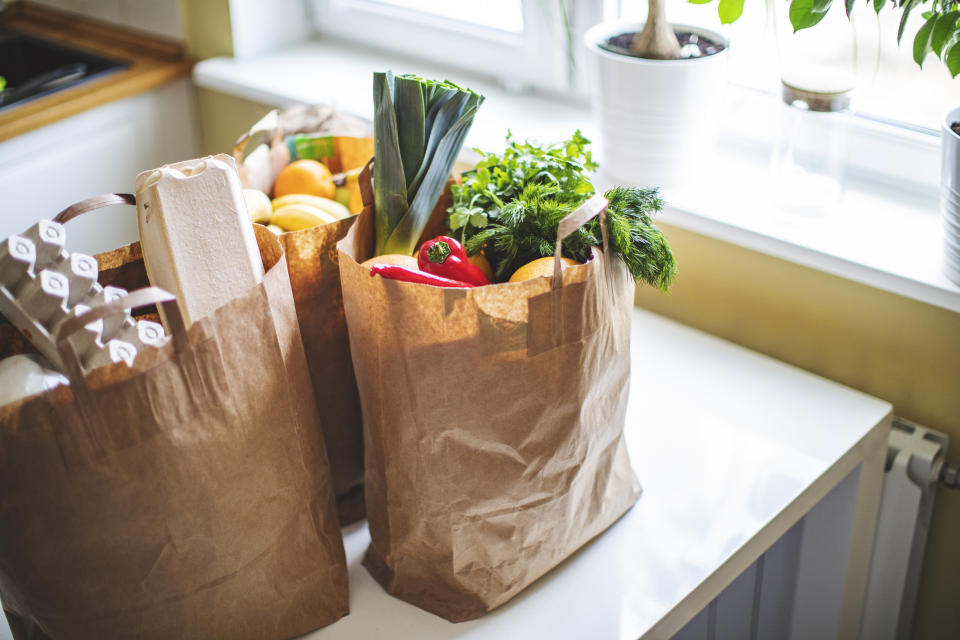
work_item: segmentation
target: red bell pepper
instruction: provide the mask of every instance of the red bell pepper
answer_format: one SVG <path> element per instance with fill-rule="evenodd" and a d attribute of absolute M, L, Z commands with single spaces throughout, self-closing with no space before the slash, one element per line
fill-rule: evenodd
<path fill-rule="evenodd" d="M 397 265 L 389 264 L 373 264 L 370 268 L 371 276 L 380 275 L 386 278 L 441 287 L 467 288 L 471 288 L 475 285 L 469 283 L 460 281 Z"/>
<path fill-rule="evenodd" d="M 418 265 L 421 270 L 428 273 L 469 283 L 475 286 L 481 286 L 490 284 L 489 280 L 479 268 L 470 262 L 466 253 L 460 242 L 453 238 L 446 236 L 439 236 L 433 239 L 423 243 L 418 253 Z"/>

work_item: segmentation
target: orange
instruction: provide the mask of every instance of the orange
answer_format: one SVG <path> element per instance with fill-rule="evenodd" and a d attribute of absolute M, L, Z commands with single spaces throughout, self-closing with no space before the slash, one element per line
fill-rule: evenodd
<path fill-rule="evenodd" d="M 544 276 L 552 276 L 554 267 L 554 257 L 551 256 L 537 259 L 526 264 L 521 267 L 510 277 L 509 282 L 518 282 Z M 569 266 L 580 264 L 568 258 L 561 258 L 561 270 Z"/>
<path fill-rule="evenodd" d="M 480 252 L 468 257 L 469 262 L 481 270 L 490 282 L 494 282 L 494 278 L 491 265 L 481 250 Z"/>
<path fill-rule="evenodd" d="M 306 194 L 333 199 L 336 189 L 331 172 L 326 166 L 316 160 L 308 159 L 294 161 L 282 169 L 275 182 L 273 189 L 275 198 L 291 194 Z"/>
<path fill-rule="evenodd" d="M 385 255 L 376 256 L 365 261 L 360 265 L 368 268 L 375 264 L 392 264 L 419 270 L 417 259 L 411 256 L 400 254 L 383 254 Z"/>

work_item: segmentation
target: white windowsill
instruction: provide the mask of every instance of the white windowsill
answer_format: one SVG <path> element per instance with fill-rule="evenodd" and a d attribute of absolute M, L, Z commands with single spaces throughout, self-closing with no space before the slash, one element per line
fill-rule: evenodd
<path fill-rule="evenodd" d="M 666 194 L 670 206 L 661 219 L 671 224 L 955 312 L 960 312 L 960 289 L 942 274 L 942 236 L 935 188 L 915 193 L 879 183 L 862 182 L 849 187 L 841 213 L 815 217 L 778 213 L 760 193 L 766 181 L 766 156 L 726 151 L 717 159 L 718 170 L 696 186 Z M 550 141 L 566 138 L 578 127 L 591 139 L 596 128 L 587 106 L 548 96 L 511 93 L 489 79 L 478 79 L 433 63 L 424 63 L 327 39 L 318 39 L 245 59 L 215 58 L 197 63 L 193 77 L 198 86 L 275 106 L 326 103 L 367 118 L 372 115 L 371 71 L 392 68 L 396 73 L 412 72 L 431 77 L 447 77 L 483 93 L 487 98 L 468 137 L 467 146 L 493 150 L 503 149 L 505 132 L 509 127 L 517 137 Z"/>

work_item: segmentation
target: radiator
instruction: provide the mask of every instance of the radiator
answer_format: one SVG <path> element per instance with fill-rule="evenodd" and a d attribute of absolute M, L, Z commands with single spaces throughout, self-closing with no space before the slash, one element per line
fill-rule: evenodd
<path fill-rule="evenodd" d="M 936 487 L 943 464 L 948 442 L 947 436 L 901 419 L 896 419 L 891 430 L 883 492 L 865 602 L 861 633 L 861 640 L 899 640 L 909 638 Z"/>
<path fill-rule="evenodd" d="M 860 470 L 856 469 L 676 635 L 674 640 L 821 640 L 835 636 L 839 622 L 853 520 L 850 507 L 857 490 Z M 897 418 L 891 431 L 881 503 L 861 622 L 860 640 L 897 640 L 909 638 L 935 491 L 948 443 L 947 436 Z"/>

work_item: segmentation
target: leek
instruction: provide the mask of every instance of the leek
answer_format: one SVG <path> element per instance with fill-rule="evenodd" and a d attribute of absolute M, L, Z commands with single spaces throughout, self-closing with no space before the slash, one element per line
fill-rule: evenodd
<path fill-rule="evenodd" d="M 373 91 L 375 108 L 373 184 L 375 207 L 376 251 L 378 255 L 389 253 L 412 255 L 435 206 L 444 189 L 475 115 L 485 97 L 447 81 L 426 80 L 413 75 L 394 76 L 390 71 L 374 73 Z"/>

